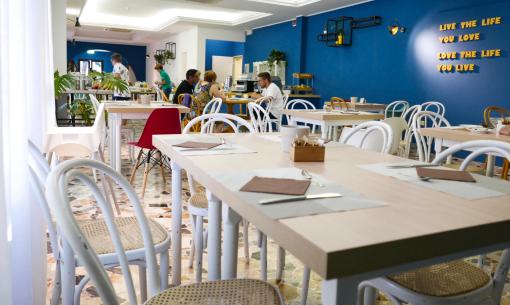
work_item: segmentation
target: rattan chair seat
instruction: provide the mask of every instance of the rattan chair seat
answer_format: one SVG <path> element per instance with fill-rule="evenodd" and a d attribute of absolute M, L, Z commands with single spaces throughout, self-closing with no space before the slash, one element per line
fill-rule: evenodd
<path fill-rule="evenodd" d="M 208 305 L 212 304 L 233 305 L 280 305 L 280 298 L 278 292 L 273 286 L 261 280 L 249 279 L 236 279 L 232 280 L 214 281 L 180 286 L 166 290 L 155 296 L 146 302 L 145 305 Z"/>
<path fill-rule="evenodd" d="M 205 192 L 197 192 L 197 193 L 191 196 L 189 202 L 189 204 L 196 208 L 205 209 L 209 208 L 208 207 L 208 201 Z"/>
<path fill-rule="evenodd" d="M 96 219 L 92 220 L 79 221 L 79 225 L 84 235 L 96 252 L 98 254 L 102 254 L 115 253 L 115 249 L 108 230 L 106 222 L 102 219 Z M 136 217 L 132 216 L 133 217 L 121 217 L 115 218 L 115 222 L 118 229 L 123 246 L 125 251 L 144 248 L 143 240 Z M 168 237 L 168 233 L 166 229 L 154 220 L 149 219 L 149 225 L 154 244 L 158 244 L 164 241 Z"/>
<path fill-rule="evenodd" d="M 399 274 L 390 276 L 389 279 L 415 292 L 429 296 L 440 297 L 449 297 L 464 294 L 478 289 L 484 286 L 490 281 L 490 277 L 483 270 L 472 265 L 462 260 L 458 260 L 417 269 Z"/>

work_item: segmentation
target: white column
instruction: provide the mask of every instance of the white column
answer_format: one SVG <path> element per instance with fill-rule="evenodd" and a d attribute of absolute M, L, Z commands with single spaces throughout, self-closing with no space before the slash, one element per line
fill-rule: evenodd
<path fill-rule="evenodd" d="M 67 70 L 67 41 L 66 12 L 66 8 L 67 0 L 51 0 L 52 27 L 53 55 L 53 65 L 54 69 L 59 71 L 61 74 L 65 74 Z"/>

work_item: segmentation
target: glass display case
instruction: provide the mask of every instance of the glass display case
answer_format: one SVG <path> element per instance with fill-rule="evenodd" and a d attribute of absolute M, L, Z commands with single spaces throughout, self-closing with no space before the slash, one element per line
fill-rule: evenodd
<path fill-rule="evenodd" d="M 307 73 L 293 73 L 293 78 L 292 93 L 295 94 L 311 94 L 313 91 L 313 74 Z"/>

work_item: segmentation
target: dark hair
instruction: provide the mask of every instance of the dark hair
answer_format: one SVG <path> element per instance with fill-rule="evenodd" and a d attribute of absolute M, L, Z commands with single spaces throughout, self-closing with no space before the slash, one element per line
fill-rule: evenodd
<path fill-rule="evenodd" d="M 258 77 L 268 81 L 271 82 L 271 75 L 267 72 L 261 72 L 263 73 L 259 73 L 258 76 Z"/>
<path fill-rule="evenodd" d="M 194 69 L 189 69 L 186 73 L 186 78 L 187 80 L 193 77 L 197 74 L 198 70 Z"/>
<path fill-rule="evenodd" d="M 206 71 L 204 75 L 204 81 L 209 82 L 215 82 L 217 78 L 217 76 L 215 72 L 211 70 L 212 71 Z"/>
<path fill-rule="evenodd" d="M 154 68 L 156 70 L 163 70 L 163 65 L 159 63 L 157 63 Z"/>
<path fill-rule="evenodd" d="M 118 53 L 114 53 L 111 55 L 111 59 L 117 62 L 122 62 L 122 56 Z"/>

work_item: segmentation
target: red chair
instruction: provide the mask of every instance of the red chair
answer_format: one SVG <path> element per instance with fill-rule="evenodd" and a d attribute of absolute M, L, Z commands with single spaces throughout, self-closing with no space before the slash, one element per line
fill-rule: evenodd
<path fill-rule="evenodd" d="M 143 163 L 145 164 L 143 184 L 142 194 L 141 197 L 143 198 L 145 192 L 148 174 L 154 166 L 159 165 L 164 185 L 166 182 L 164 175 L 164 159 L 161 152 L 154 147 L 152 143 L 152 139 L 153 135 L 166 134 L 181 134 L 181 123 L 179 110 L 175 108 L 161 108 L 153 110 L 147 121 L 138 142 L 131 142 L 128 144 L 140 148 L 140 150 L 135 165 L 132 170 L 130 179 L 130 183 L 132 184 L 137 170 Z M 156 160 L 153 155 L 160 155 Z M 150 168 L 151 161 L 155 164 Z M 144 150 L 147 150 L 146 154 Z"/>

